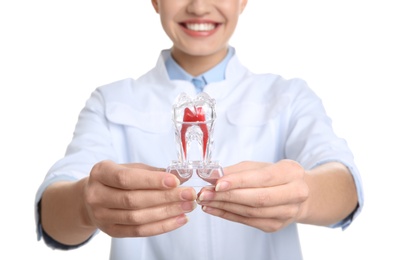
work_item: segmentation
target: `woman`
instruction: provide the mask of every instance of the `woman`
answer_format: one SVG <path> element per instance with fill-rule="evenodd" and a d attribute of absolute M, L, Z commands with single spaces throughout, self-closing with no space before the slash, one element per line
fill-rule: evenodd
<path fill-rule="evenodd" d="M 247 0 L 152 0 L 153 7 L 160 16 L 162 27 L 173 43 L 172 48 L 162 51 L 155 68 L 136 80 L 126 79 L 96 89 L 81 112 L 73 137 L 65 156 L 52 166 L 36 195 L 38 233 L 51 247 L 69 249 L 76 248 L 86 243 L 100 230 L 112 236 L 111 259 L 302 259 L 296 223 L 346 228 L 363 207 L 362 187 L 358 171 L 346 142 L 335 135 L 319 98 L 299 79 L 286 80 L 277 75 L 251 73 L 239 61 L 234 48 L 228 44 L 246 4 Z M 224 166 L 224 176 L 219 179 L 214 187 L 204 187 L 199 192 L 188 182 L 181 186 L 178 178 L 163 169 L 176 157 L 173 126 L 170 119 L 170 112 L 175 99 L 182 91 L 193 97 L 203 91 L 216 100 L 217 120 L 213 134 L 214 142 L 213 156 Z"/>

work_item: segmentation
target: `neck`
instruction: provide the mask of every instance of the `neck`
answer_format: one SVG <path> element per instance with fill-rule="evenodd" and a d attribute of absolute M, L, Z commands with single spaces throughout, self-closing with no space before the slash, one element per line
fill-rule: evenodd
<path fill-rule="evenodd" d="M 228 47 L 225 48 L 214 53 L 209 55 L 202 56 L 200 55 L 197 56 L 191 55 L 181 51 L 176 48 L 172 48 L 171 55 L 175 60 L 186 72 L 195 77 L 204 73 L 214 67 L 223 60 L 226 56 L 228 52 Z"/>

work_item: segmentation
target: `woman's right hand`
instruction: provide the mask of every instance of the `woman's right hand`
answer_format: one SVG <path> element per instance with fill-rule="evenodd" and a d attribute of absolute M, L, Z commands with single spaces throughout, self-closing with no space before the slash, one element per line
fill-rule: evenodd
<path fill-rule="evenodd" d="M 195 190 L 190 187 L 179 187 L 180 183 L 177 177 L 161 169 L 142 164 L 135 163 L 122 165 L 109 161 L 103 161 L 96 164 L 92 169 L 90 175 L 86 180 L 83 193 L 87 224 L 95 226 L 112 237 L 143 237 L 156 235 L 168 232 L 176 229 L 186 224 L 188 220 L 185 214 L 194 210 L 196 206 L 196 201 L 197 196 Z"/>

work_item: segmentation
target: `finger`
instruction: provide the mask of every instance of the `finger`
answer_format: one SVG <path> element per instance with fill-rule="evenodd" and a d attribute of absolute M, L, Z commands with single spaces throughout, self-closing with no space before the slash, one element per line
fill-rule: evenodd
<path fill-rule="evenodd" d="M 253 161 L 244 161 L 237 164 L 230 166 L 224 168 L 223 171 L 225 175 L 229 175 L 230 174 L 239 172 L 244 171 L 253 170 L 259 168 L 264 167 L 268 165 L 272 165 L 272 163 L 259 162 Z"/>
<path fill-rule="evenodd" d="M 131 168 L 143 169 L 153 171 L 159 171 L 164 172 L 167 170 L 164 168 L 160 168 L 151 166 L 146 164 L 140 163 L 129 163 L 125 164 L 120 164 L 126 167 Z"/>
<path fill-rule="evenodd" d="M 188 201 L 184 202 L 172 203 L 150 208 L 146 208 L 139 210 L 131 210 L 111 209 L 107 209 L 103 208 L 96 211 L 96 216 L 99 220 L 104 223 L 111 223 L 123 225 L 133 225 L 138 226 L 160 221 L 193 211 L 197 205 L 194 201 Z"/>
<path fill-rule="evenodd" d="M 215 216 L 220 217 L 227 220 L 239 223 L 257 228 L 266 232 L 276 232 L 284 227 L 290 223 L 283 220 L 272 218 L 250 218 L 235 214 L 231 212 L 225 211 L 217 208 L 213 208 L 208 206 L 204 206 L 203 211 L 211 215 Z"/>
<path fill-rule="evenodd" d="M 191 187 L 179 187 L 174 189 L 166 190 L 134 190 L 130 191 L 105 187 L 103 192 L 100 193 L 91 200 L 91 204 L 107 208 L 122 209 L 135 210 L 157 206 L 174 202 L 192 201 L 196 200 L 197 196 L 195 190 Z"/>
<path fill-rule="evenodd" d="M 303 176 L 304 172 L 303 168 L 296 162 L 289 160 L 284 160 L 274 164 L 255 162 L 244 162 L 230 167 L 226 167 L 224 171 L 226 174 L 218 180 L 215 187 L 216 191 L 224 191 L 233 189 L 250 188 L 270 187 L 288 183 L 294 179 Z"/>
<path fill-rule="evenodd" d="M 136 225 L 121 225 L 119 224 L 108 227 L 102 228 L 103 231 L 113 237 L 145 237 L 157 235 L 169 232 L 174 230 L 184 225 L 188 222 L 188 218 L 185 214 L 181 214 L 181 215 L 167 219 L 162 220 L 154 223 L 150 223 L 142 225 L 134 226 Z"/>
<path fill-rule="evenodd" d="M 200 205 L 205 205 L 213 201 L 218 201 L 239 204 L 251 207 L 267 207 L 297 203 L 303 202 L 308 197 L 308 191 L 305 186 L 299 185 L 295 182 L 285 185 L 263 188 L 237 189 L 220 192 L 210 189 L 204 189 L 200 192 L 197 200 Z"/>
<path fill-rule="evenodd" d="M 177 177 L 164 171 L 161 171 L 161 169 L 148 166 L 141 164 L 120 165 L 110 161 L 102 161 L 94 166 L 91 172 L 91 177 L 98 180 L 105 185 L 116 188 L 129 190 L 138 189 L 167 189 L 177 187 L 180 183 Z"/>
<path fill-rule="evenodd" d="M 268 218 L 279 219 L 283 220 L 288 219 L 295 217 L 298 213 L 299 208 L 299 204 L 295 204 L 281 205 L 270 207 L 252 207 L 244 205 L 237 204 L 217 201 L 213 201 L 209 203 L 204 205 L 203 204 L 203 208 L 207 208 L 207 207 L 221 210 L 245 217 L 250 218 Z"/>

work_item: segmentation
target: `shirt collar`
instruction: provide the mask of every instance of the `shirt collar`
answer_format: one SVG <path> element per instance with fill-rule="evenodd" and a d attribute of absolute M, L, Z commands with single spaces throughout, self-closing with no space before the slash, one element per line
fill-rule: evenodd
<path fill-rule="evenodd" d="M 224 80 L 225 78 L 225 73 L 227 65 L 230 59 L 234 54 L 234 48 L 229 47 L 228 52 L 225 58 L 221 62 L 211 69 L 201 75 L 194 78 L 202 80 L 207 84 Z M 168 52 L 168 55 L 165 60 L 165 66 L 170 79 L 173 80 L 182 80 L 191 81 L 194 77 L 188 73 L 179 65 L 177 63 L 172 57 L 170 52 Z"/>

